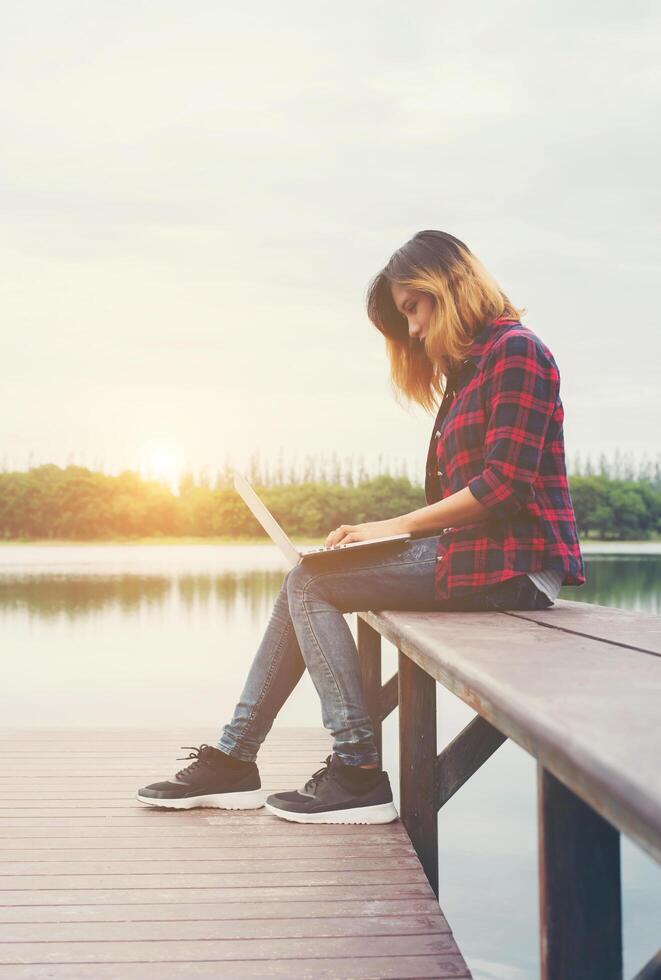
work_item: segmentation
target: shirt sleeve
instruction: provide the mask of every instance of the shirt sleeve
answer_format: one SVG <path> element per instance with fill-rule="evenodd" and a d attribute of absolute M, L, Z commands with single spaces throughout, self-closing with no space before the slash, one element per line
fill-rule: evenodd
<path fill-rule="evenodd" d="M 548 429 L 559 399 L 560 375 L 554 359 L 535 337 L 518 333 L 508 333 L 496 343 L 487 360 L 484 382 L 484 395 L 487 418 L 484 450 L 485 458 L 483 471 L 467 483 L 475 498 L 497 518 L 509 517 L 525 506 L 534 496 L 533 484 L 537 476 Z"/>

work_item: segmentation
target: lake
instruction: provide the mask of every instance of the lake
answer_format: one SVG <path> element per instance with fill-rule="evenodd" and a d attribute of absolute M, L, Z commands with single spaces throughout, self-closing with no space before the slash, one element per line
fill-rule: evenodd
<path fill-rule="evenodd" d="M 264 630 L 287 565 L 272 545 L 190 545 L 136 546 L 110 545 L 4 545 L 0 547 L 0 607 L 3 678 L 2 721 L 3 727 L 163 727 L 176 718 L 176 727 L 209 725 L 208 743 L 214 744 L 235 703 L 248 666 Z M 539 973 L 537 900 L 536 777 L 534 761 L 514 743 L 507 741 L 439 814 L 441 904 L 476 980 L 533 980 Z M 661 543 L 637 544 L 584 544 L 587 584 L 580 588 L 563 587 L 561 597 L 661 615 Z M 661 869 L 626 838 L 622 838 L 625 975 L 632 975 L 661 944 Z M 306 674 L 278 718 L 280 725 L 321 725 L 317 695 Z M 439 749 L 454 737 L 473 716 L 473 711 L 444 689 L 439 687 Z M 397 788 L 396 712 L 384 724 L 384 762 Z M 395 671 L 396 651 L 384 642 L 384 677 Z M 173 743 L 171 776 L 178 767 L 179 745 Z M 355 615 L 347 618 L 355 633 Z"/>

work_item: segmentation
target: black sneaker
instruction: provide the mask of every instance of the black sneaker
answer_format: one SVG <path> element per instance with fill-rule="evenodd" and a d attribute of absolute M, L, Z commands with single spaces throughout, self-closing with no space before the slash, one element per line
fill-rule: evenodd
<path fill-rule="evenodd" d="M 255 809 L 264 806 L 264 795 L 257 766 L 254 762 L 249 763 L 238 760 L 207 744 L 196 747 L 184 746 L 193 750 L 186 758 L 195 759 L 192 763 L 175 774 L 173 780 L 154 783 L 138 790 L 137 798 L 140 802 L 154 806 L 178 809 L 187 809 L 195 807 L 215 807 L 225 809 Z"/>
<path fill-rule="evenodd" d="M 388 823 L 398 818 L 387 773 L 377 769 L 372 770 L 344 765 L 336 755 L 326 757 L 324 766 L 312 775 L 303 788 L 298 791 L 270 794 L 266 800 L 266 809 L 277 816 L 294 822 L 307 823 L 370 824 Z"/>

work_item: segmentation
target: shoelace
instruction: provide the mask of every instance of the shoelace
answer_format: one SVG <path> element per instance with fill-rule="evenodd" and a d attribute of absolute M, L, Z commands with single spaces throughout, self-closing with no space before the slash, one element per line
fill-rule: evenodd
<path fill-rule="evenodd" d="M 202 757 L 203 750 L 211 747 L 205 743 L 198 746 L 182 746 L 179 748 L 192 750 L 187 757 L 177 757 L 178 761 L 186 759 L 195 759 L 191 764 L 183 768 L 175 774 L 175 778 L 193 772 L 198 765 L 209 765 Z"/>
<path fill-rule="evenodd" d="M 304 790 L 314 792 L 320 783 L 329 776 L 331 767 L 332 755 L 329 755 L 325 760 L 324 764 L 320 769 L 313 773 L 309 780 L 305 783 Z"/>

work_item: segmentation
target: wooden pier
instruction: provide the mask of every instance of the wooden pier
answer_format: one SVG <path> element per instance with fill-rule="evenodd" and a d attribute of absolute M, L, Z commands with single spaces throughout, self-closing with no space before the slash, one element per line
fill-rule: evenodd
<path fill-rule="evenodd" d="M 367 700 L 379 741 L 382 719 L 399 706 L 400 773 L 400 815 L 435 891 L 438 887 L 437 813 L 509 737 L 537 760 L 540 959 L 542 980 L 623 980 L 620 833 L 625 833 L 658 862 L 661 856 L 661 617 L 574 601 L 557 600 L 553 606 L 541 611 L 447 612 L 368 612 L 358 614 L 358 643 Z M 473 720 L 437 754 L 436 681 L 444 685 L 476 711 Z M 381 637 L 399 649 L 398 673 L 383 685 L 381 678 Z M 634 980 L 661 980 L 661 948 L 636 974 Z"/>
<path fill-rule="evenodd" d="M 180 746 L 212 742 L 213 729 L 198 730 L 0 730 L 3 763 L 0 784 L 0 980 L 130 980 L 255 977 L 364 978 L 467 978 L 471 976 L 402 823 L 377 826 L 302 825 L 286 822 L 262 810 L 241 812 L 210 809 L 175 811 L 145 807 L 133 798 L 137 788 L 186 766 Z M 321 765 L 331 746 L 323 729 L 273 729 L 259 759 L 263 785 L 269 791 L 297 788 Z"/>

